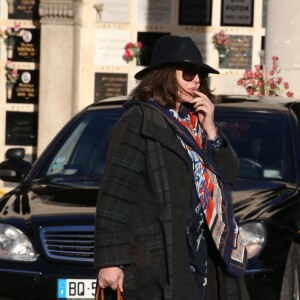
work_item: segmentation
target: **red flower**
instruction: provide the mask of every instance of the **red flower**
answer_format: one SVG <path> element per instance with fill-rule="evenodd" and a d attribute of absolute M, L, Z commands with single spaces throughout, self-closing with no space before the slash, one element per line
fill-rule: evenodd
<path fill-rule="evenodd" d="M 123 53 L 123 58 L 127 63 L 135 58 L 137 59 L 137 64 L 139 64 L 139 59 L 143 45 L 141 42 L 138 42 L 134 43 L 130 42 L 126 44 L 124 48 L 125 50 L 124 55 Z"/>
<path fill-rule="evenodd" d="M 125 47 L 126 50 L 132 48 L 133 47 L 133 43 L 130 42 L 126 44 Z"/>

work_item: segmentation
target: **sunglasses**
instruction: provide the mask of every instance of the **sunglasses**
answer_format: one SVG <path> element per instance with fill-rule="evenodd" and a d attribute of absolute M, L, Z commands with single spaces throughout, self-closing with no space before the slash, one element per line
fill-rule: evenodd
<path fill-rule="evenodd" d="M 196 77 L 194 76 L 198 75 L 200 79 L 203 75 L 201 69 L 197 68 L 196 66 L 190 65 L 184 65 L 180 67 L 180 69 L 182 72 L 182 78 L 186 81 L 191 81 Z"/>

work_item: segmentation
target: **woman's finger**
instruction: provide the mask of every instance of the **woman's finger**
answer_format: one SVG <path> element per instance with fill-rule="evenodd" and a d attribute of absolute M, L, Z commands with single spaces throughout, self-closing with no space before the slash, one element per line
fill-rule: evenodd
<path fill-rule="evenodd" d="M 102 279 L 100 282 L 99 280 L 99 284 L 100 288 L 106 288 L 107 286 L 106 281 L 105 283 Z"/>

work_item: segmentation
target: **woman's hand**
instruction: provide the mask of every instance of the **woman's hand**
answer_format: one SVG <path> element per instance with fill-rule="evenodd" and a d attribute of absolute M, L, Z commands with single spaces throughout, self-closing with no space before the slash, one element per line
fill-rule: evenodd
<path fill-rule="evenodd" d="M 100 270 L 98 277 L 99 286 L 102 288 L 110 287 L 114 290 L 116 290 L 119 285 L 119 287 L 121 292 L 123 292 L 123 285 L 124 273 L 122 269 L 118 267 L 107 267 L 109 268 L 104 268 Z"/>
<path fill-rule="evenodd" d="M 215 107 L 214 105 L 209 99 L 206 95 L 200 92 L 196 91 L 196 93 L 195 91 L 196 97 L 191 100 L 190 103 L 193 104 L 194 110 L 198 115 L 198 118 L 201 125 L 203 129 L 207 134 L 209 140 L 214 140 L 217 134 L 217 129 L 214 122 L 214 113 Z"/>

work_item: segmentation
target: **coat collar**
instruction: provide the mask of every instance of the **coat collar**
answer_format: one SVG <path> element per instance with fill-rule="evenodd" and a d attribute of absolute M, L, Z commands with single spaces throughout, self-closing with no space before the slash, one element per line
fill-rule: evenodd
<path fill-rule="evenodd" d="M 139 104 L 143 114 L 143 121 L 141 131 L 143 135 L 153 140 L 157 141 L 164 146 L 176 153 L 190 166 L 191 164 L 189 157 L 186 151 L 182 146 L 175 133 L 174 129 L 173 132 L 175 134 L 170 134 L 173 128 L 168 123 L 168 121 L 162 113 L 146 102 L 136 100 L 132 100 L 125 103 L 125 109 Z"/>

